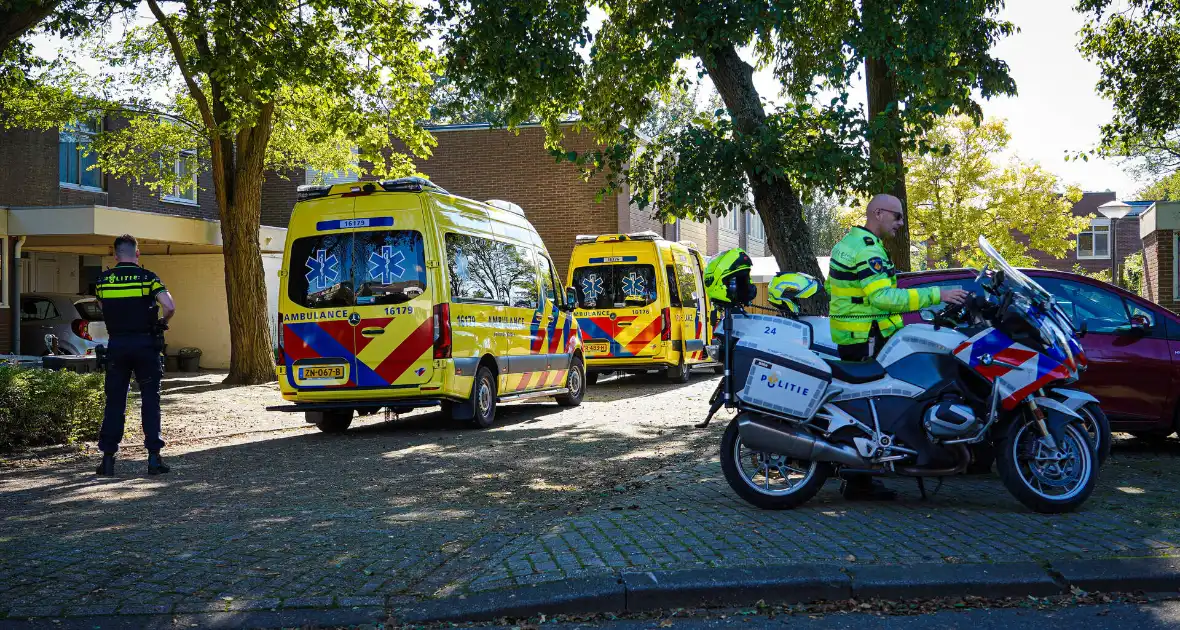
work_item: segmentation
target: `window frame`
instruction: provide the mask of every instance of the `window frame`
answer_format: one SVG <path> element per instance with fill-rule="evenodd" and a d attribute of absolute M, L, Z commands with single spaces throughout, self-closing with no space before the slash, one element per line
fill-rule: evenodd
<path fill-rule="evenodd" d="M 10 292 L 10 282 L 12 258 L 12 250 L 9 236 L 0 236 L 0 245 L 3 249 L 0 253 L 0 288 L 0 309 L 5 309 L 10 308 L 9 298 Z"/>
<path fill-rule="evenodd" d="M 58 184 L 60 188 L 94 192 L 106 192 L 104 174 L 97 164 L 95 169 L 99 183 L 98 187 L 83 184 L 84 172 L 82 166 L 83 152 L 79 147 L 83 145 L 89 145 L 103 130 L 103 117 L 99 115 L 87 123 L 93 125 L 93 129 L 80 129 L 78 123 L 72 123 L 60 130 L 58 143 L 59 167 Z M 62 177 L 61 146 L 65 139 L 73 140 L 75 147 L 72 157 L 78 181 L 64 181 Z M 87 142 L 78 142 L 77 140 L 84 137 Z"/>
<path fill-rule="evenodd" d="M 35 303 L 43 302 L 50 305 L 52 310 L 53 316 L 33 319 L 33 318 L 25 319 L 25 311 L 22 304 L 20 311 L 21 316 L 20 321 L 22 324 L 26 322 L 41 322 L 50 321 L 58 319 L 61 315 L 57 308 L 56 304 L 51 299 L 35 295 L 25 298 L 29 301 Z"/>
<path fill-rule="evenodd" d="M 1088 227 L 1075 237 L 1075 255 L 1077 260 L 1109 260 L 1111 257 L 1111 240 L 1113 236 L 1110 219 L 1104 218 L 1092 218 Z M 1098 234 L 1095 230 L 1096 227 L 1105 227 L 1104 233 L 1107 240 L 1106 255 L 1097 255 L 1096 238 Z M 1090 254 L 1083 255 L 1081 247 L 1081 238 L 1083 234 L 1090 234 L 1091 240 Z"/>
<path fill-rule="evenodd" d="M 166 192 L 161 195 L 161 200 L 168 203 L 195 206 L 199 206 L 197 169 L 193 168 L 190 173 L 192 186 L 191 185 L 192 195 L 191 199 L 182 195 L 179 184 L 174 184 L 170 192 Z M 178 178 L 182 175 L 181 170 L 186 156 L 190 156 L 195 163 L 197 153 L 196 149 L 186 149 L 180 151 L 173 163 L 173 174 Z"/>

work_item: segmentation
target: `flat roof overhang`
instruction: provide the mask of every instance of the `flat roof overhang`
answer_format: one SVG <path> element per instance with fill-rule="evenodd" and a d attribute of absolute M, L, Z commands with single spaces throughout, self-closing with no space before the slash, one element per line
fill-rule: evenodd
<path fill-rule="evenodd" d="M 113 241 L 119 235 L 129 233 L 137 238 L 142 255 L 197 254 L 221 254 L 223 243 L 219 221 L 176 216 L 97 205 L 66 206 L 10 207 L 7 214 L 7 233 L 12 236 L 26 236 L 24 250 L 99 255 L 113 255 Z M 263 253 L 282 253 L 286 238 L 286 228 L 262 226 L 259 232 L 259 245 Z"/>

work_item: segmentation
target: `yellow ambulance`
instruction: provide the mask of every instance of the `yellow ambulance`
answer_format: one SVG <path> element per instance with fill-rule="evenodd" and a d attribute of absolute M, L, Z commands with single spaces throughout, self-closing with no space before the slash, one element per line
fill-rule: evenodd
<path fill-rule="evenodd" d="M 301 187 L 289 224 L 280 285 L 276 371 L 283 398 L 292 403 L 271 409 L 302 412 L 325 433 L 346 431 L 356 412 L 399 411 L 438 405 L 450 416 L 484 428 L 493 424 L 497 403 L 550 395 L 564 406 L 580 405 L 585 389 L 585 368 L 577 322 L 572 315 L 574 294 L 564 289 L 543 242 L 518 205 L 495 200 L 482 203 L 452 195 L 424 178 L 407 179 Z"/>
<path fill-rule="evenodd" d="M 577 236 L 567 280 L 577 296 L 576 316 L 581 330 L 587 365 L 587 381 L 593 385 L 601 373 L 662 370 L 674 382 L 687 382 L 692 366 L 716 365 L 706 354 L 706 341 L 711 339 L 710 304 L 703 285 L 704 259 L 693 243 L 667 241 L 654 232 Z"/>

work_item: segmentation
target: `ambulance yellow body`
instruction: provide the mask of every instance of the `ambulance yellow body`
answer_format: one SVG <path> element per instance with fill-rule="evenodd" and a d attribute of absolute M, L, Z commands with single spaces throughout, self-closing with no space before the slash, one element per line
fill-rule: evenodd
<path fill-rule="evenodd" d="M 571 258 L 568 280 L 577 297 L 576 315 L 582 334 L 589 383 L 595 383 L 599 373 L 662 370 L 672 381 L 687 382 L 692 366 L 716 365 L 706 354 L 706 342 L 711 338 L 710 305 L 703 286 L 704 258 L 692 243 L 666 241 L 653 232 L 578 237 Z"/>
<path fill-rule="evenodd" d="M 302 187 L 290 221 L 281 275 L 276 372 L 283 398 L 296 404 L 275 409 L 305 412 L 307 420 L 327 432 L 344 431 L 356 412 L 399 411 L 439 405 L 450 415 L 484 428 L 493 422 L 497 402 L 553 395 L 561 405 L 579 405 L 585 390 L 585 370 L 577 322 L 572 315 L 573 293 L 564 290 L 541 239 L 518 205 L 500 201 L 483 203 L 454 196 L 423 178 L 403 178 L 398 180 Z"/>

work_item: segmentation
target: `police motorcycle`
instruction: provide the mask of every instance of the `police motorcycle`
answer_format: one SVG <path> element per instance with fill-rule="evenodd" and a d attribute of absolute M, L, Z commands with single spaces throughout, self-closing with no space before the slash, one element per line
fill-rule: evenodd
<path fill-rule="evenodd" d="M 1075 511 L 1093 492 L 1099 467 L 1097 453 L 1078 408 L 1098 402 L 1084 393 L 1064 389 L 1088 364 L 1069 319 L 1043 288 L 1014 268 L 981 235 L 979 245 L 997 267 L 981 271 L 977 280 L 988 294 L 937 312 L 922 311 L 927 323 L 906 326 L 889 338 L 876 361 L 844 362 L 813 349 L 812 325 L 796 318 L 752 315 L 745 311 L 756 291 L 749 281 L 749 258 L 742 252 L 726 252 L 712 260 L 705 279 L 711 296 L 724 310 L 715 348 L 725 372 L 704 427 L 722 405 L 737 410 L 721 441 L 721 463 L 728 484 L 744 500 L 764 509 L 792 509 L 813 498 L 830 475 L 864 473 L 918 478 L 946 477 L 965 473 L 972 462 L 974 447 L 994 447 L 999 475 L 1006 489 L 1030 510 L 1047 514 Z M 810 292 L 803 277 L 797 297 Z"/>

